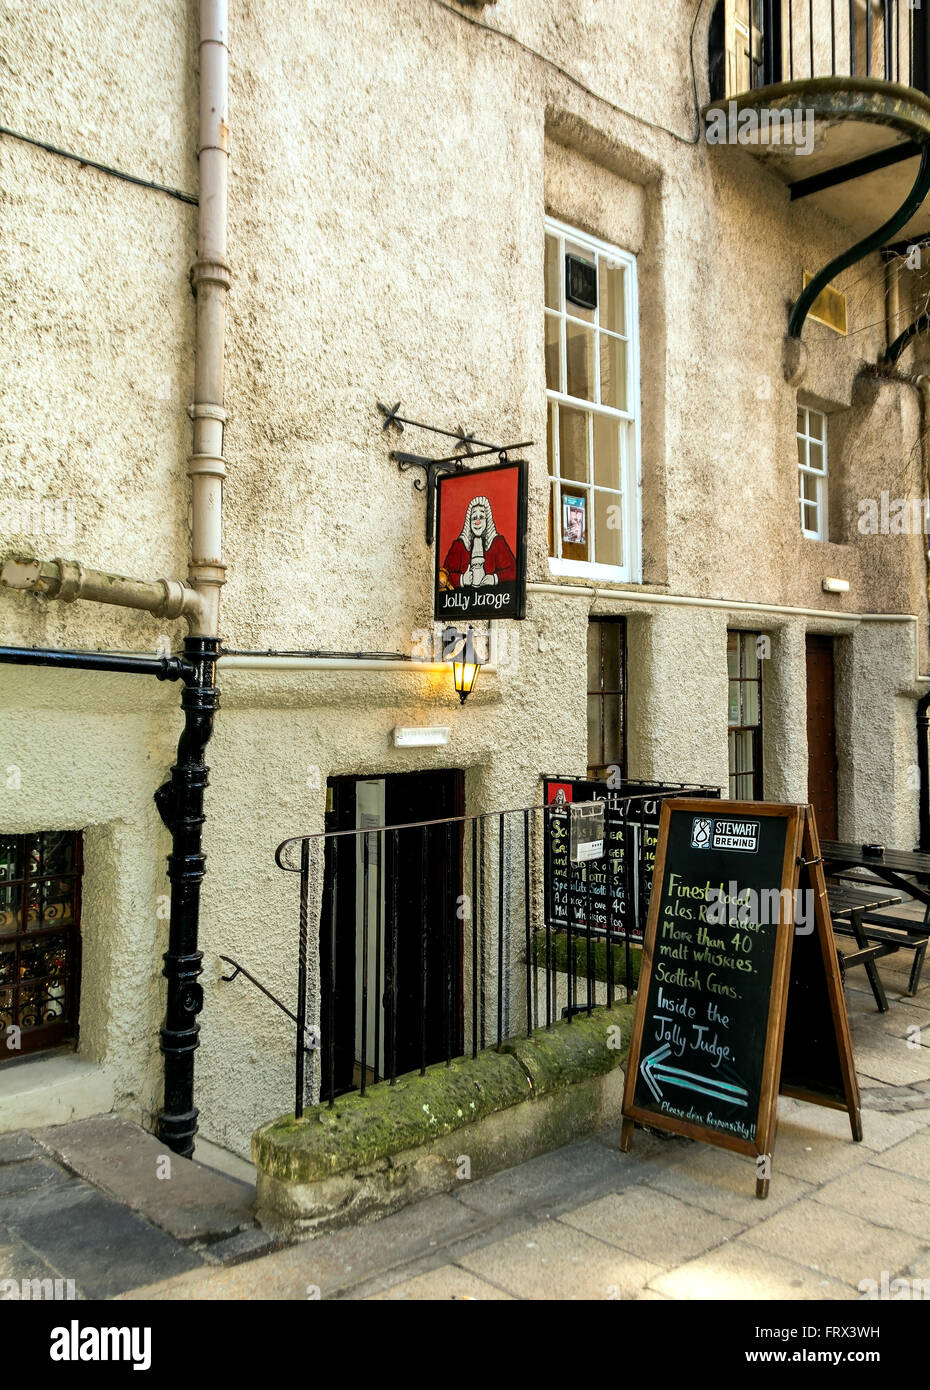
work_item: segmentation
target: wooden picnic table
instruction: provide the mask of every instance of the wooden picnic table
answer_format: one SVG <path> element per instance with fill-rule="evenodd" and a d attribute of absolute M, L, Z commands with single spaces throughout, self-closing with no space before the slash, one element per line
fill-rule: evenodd
<path fill-rule="evenodd" d="M 923 919 L 880 913 L 875 904 L 855 914 L 868 940 L 886 947 L 880 954 L 890 954 L 901 948 L 914 950 L 914 955 L 907 993 L 916 994 L 930 934 L 930 854 L 884 848 L 881 853 L 868 852 L 862 843 L 821 841 L 825 873 L 869 891 L 873 890 L 877 882 L 885 884 L 923 906 Z"/>

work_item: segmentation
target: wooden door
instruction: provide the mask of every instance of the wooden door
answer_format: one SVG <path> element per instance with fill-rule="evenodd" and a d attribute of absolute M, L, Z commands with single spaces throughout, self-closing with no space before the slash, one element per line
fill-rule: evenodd
<path fill-rule="evenodd" d="M 837 765 L 834 702 L 834 647 L 832 637 L 808 634 L 806 642 L 808 771 L 808 799 L 814 807 L 819 834 L 824 839 L 836 839 L 838 835 L 837 792 Z"/>

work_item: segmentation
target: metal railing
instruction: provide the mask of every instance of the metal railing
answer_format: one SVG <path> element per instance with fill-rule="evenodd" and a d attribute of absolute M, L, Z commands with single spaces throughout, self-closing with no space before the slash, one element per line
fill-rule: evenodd
<path fill-rule="evenodd" d="M 417 1071 L 479 1051 L 614 1001 L 619 989 L 629 1001 L 638 975 L 635 950 L 645 926 L 661 799 L 680 794 L 719 796 L 719 789 L 650 784 L 647 791 L 629 782 L 614 790 L 599 784 L 594 795 L 605 803 L 605 853 L 589 863 L 570 864 L 564 852 L 566 808 L 557 804 L 415 822 L 336 830 L 285 839 L 276 851 L 277 866 L 299 876 L 296 1013 L 285 1010 L 296 1024 L 295 1115 L 322 1101 L 332 1107 L 339 1095 Z"/>
<path fill-rule="evenodd" d="M 840 76 L 867 77 L 910 86 L 926 94 L 930 93 L 930 6 L 917 0 L 749 0 L 746 6 L 737 6 L 736 32 L 731 41 L 736 50 L 724 53 L 723 0 L 711 28 L 710 51 L 712 99 L 732 96 L 774 83 Z"/>

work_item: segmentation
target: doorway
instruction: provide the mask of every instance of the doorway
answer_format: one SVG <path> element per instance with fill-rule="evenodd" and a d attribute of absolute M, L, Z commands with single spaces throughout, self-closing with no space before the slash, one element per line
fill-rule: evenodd
<path fill-rule="evenodd" d="M 339 834 L 326 841 L 320 939 L 322 1093 L 328 1100 L 330 1076 L 335 1096 L 394 1074 L 399 1075 L 461 1053 L 463 1033 L 462 922 L 459 907 L 462 891 L 462 824 L 447 822 L 464 811 L 464 775 L 458 769 L 369 777 L 329 778 L 326 831 L 362 831 L 379 827 L 406 827 L 392 834 Z M 392 1013 L 392 962 L 396 971 L 396 1018 Z M 422 821 L 446 822 L 420 828 Z"/>
<path fill-rule="evenodd" d="M 819 835 L 824 839 L 835 840 L 838 836 L 837 761 L 835 723 L 835 694 L 834 639 L 828 636 L 808 634 L 806 640 L 808 768 L 808 800 L 814 807 Z"/>

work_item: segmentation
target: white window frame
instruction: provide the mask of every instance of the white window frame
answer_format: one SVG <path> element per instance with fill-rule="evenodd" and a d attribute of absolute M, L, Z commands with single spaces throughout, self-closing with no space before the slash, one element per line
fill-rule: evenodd
<path fill-rule="evenodd" d="M 828 540 L 828 415 L 814 408 L 798 403 L 798 413 L 803 416 L 803 428 L 797 428 L 798 457 L 798 495 L 802 536 L 806 538 L 821 541 Z M 806 506 L 811 506 L 811 499 L 805 499 L 802 490 L 802 480 L 805 476 L 815 480 L 815 497 L 813 503 L 817 520 L 816 527 L 812 529 L 805 524 Z M 810 446 L 812 442 L 822 446 L 822 467 L 818 469 L 810 463 Z M 817 416 L 821 423 L 821 435 L 819 439 L 810 433 L 811 416 Z"/>
<path fill-rule="evenodd" d="M 555 575 L 578 576 L 619 583 L 642 583 L 640 388 L 638 293 L 635 256 L 558 220 L 546 217 L 544 234 L 561 238 L 625 266 L 625 322 L 622 336 L 626 343 L 626 399 L 629 409 L 623 410 L 546 388 L 548 432 L 550 403 L 582 410 L 588 415 L 588 481 L 580 485 L 577 480 L 564 480 L 569 484 L 584 487 L 586 497 L 593 500 L 596 491 L 614 496 L 621 507 L 621 540 L 624 562 L 621 566 L 562 558 L 562 529 L 559 485 L 560 481 L 558 429 L 550 445 L 556 472 L 549 475 L 553 543 L 557 554 L 549 556 L 549 571 Z M 594 486 L 592 448 L 593 419 L 596 414 L 608 416 L 626 427 L 621 430 L 621 492 Z M 544 316 L 576 321 L 565 303 L 564 243 L 561 247 L 558 310 L 544 308 Z M 600 393 L 600 334 L 611 331 L 600 327 L 598 304 L 593 321 L 577 319 L 594 330 L 595 360 L 593 373 L 597 397 Z M 594 554 L 596 515 L 592 505 L 588 519 L 588 554 Z M 566 337 L 561 333 L 561 380 L 566 380 Z"/>

